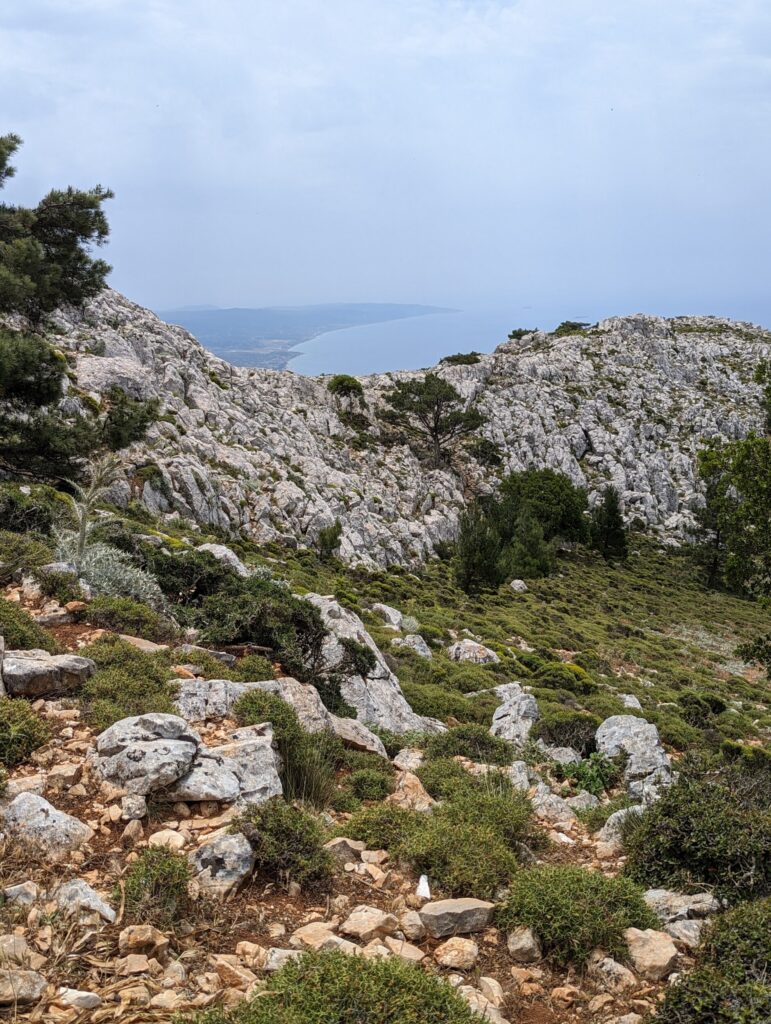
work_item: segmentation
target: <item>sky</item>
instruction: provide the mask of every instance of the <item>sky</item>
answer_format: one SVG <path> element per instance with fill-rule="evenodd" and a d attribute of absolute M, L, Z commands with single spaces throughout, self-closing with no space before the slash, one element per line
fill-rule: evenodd
<path fill-rule="evenodd" d="M 107 207 L 113 233 L 104 255 L 114 265 L 111 284 L 145 306 L 164 308 L 193 304 L 248 306 L 354 301 L 416 302 L 464 308 L 506 308 L 527 324 L 530 309 L 589 318 L 640 311 L 729 315 L 771 325 L 771 4 L 764 0 L 216 0 L 3 0 L 0 10 L 0 132 L 15 131 L 25 140 L 3 200 L 30 204 L 51 186 L 107 184 L 117 194 Z"/>

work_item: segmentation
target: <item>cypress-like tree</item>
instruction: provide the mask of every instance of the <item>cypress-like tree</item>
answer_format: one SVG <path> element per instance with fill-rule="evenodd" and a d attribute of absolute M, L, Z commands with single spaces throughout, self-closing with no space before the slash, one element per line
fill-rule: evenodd
<path fill-rule="evenodd" d="M 613 558 L 626 559 L 628 552 L 626 530 L 621 511 L 619 491 L 612 484 L 604 489 L 602 500 L 592 511 L 591 524 L 591 536 L 592 546 L 601 553 L 607 561 Z"/>

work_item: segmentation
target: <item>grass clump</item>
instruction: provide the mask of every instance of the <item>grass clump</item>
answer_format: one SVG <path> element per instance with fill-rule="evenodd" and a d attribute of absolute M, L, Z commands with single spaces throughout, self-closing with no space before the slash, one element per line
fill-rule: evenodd
<path fill-rule="evenodd" d="M 167 926 L 180 919 L 189 908 L 188 885 L 190 873 L 187 857 L 162 847 L 150 847 L 141 851 L 136 859 L 129 867 L 124 877 L 125 906 L 127 915 L 137 921 L 147 921 L 156 925 Z M 117 902 L 120 898 L 120 891 L 117 887 L 114 896 Z"/>
<path fill-rule="evenodd" d="M 365 1021 L 380 1024 L 476 1024 L 480 1019 L 446 981 L 396 957 L 366 959 L 333 952 L 307 953 L 268 978 L 265 991 L 231 1009 L 214 1009 L 192 1018 L 195 1024 L 361 1024 Z"/>
<path fill-rule="evenodd" d="M 732 900 L 753 898 L 771 893 L 771 784 L 768 770 L 754 771 L 740 763 L 709 768 L 692 761 L 684 766 L 676 782 L 664 792 L 661 798 L 641 815 L 628 819 L 623 831 L 623 840 L 628 859 L 626 869 L 630 877 L 644 885 L 680 888 L 693 884 L 713 887 L 716 893 Z"/>
<path fill-rule="evenodd" d="M 627 927 L 658 928 L 658 921 L 643 899 L 642 890 L 627 878 L 608 878 L 598 872 L 577 867 L 541 866 L 522 871 L 514 878 L 507 895 L 497 913 L 497 924 L 508 932 L 519 926 L 530 926 L 538 936 L 545 953 L 558 964 L 574 963 L 580 966 L 585 964 L 591 952 L 598 946 L 617 959 L 624 959 L 628 953 L 622 934 Z"/>
<path fill-rule="evenodd" d="M 450 729 L 446 732 L 432 736 L 426 746 L 426 756 L 430 759 L 464 756 L 476 762 L 502 766 L 511 764 L 514 759 L 514 749 L 511 743 L 499 737 L 491 735 L 486 727 L 478 724 L 467 724 Z"/>
<path fill-rule="evenodd" d="M 324 848 L 324 833 L 317 819 L 309 813 L 286 802 L 279 797 L 260 805 L 251 805 L 234 821 L 230 831 L 243 833 L 255 852 L 255 869 L 272 880 L 284 883 L 291 881 L 309 885 L 321 885 L 330 878 L 332 866 L 331 856 Z"/>
<path fill-rule="evenodd" d="M 349 776 L 347 783 L 355 797 L 360 800 L 377 801 L 385 799 L 394 789 L 394 781 L 389 775 L 371 768 L 363 768 L 355 771 Z"/>
<path fill-rule="evenodd" d="M 35 622 L 29 614 L 18 605 L 0 597 L 0 634 L 5 638 L 5 646 L 7 650 L 19 650 L 42 649 L 52 653 L 56 652 L 57 646 L 54 637 L 46 630 Z"/>
<path fill-rule="evenodd" d="M 26 761 L 33 752 L 48 741 L 50 734 L 48 726 L 33 710 L 30 704 L 22 698 L 11 698 L 3 696 L 0 700 L 0 765 L 7 769 L 11 769 Z"/>
<path fill-rule="evenodd" d="M 104 596 L 95 598 L 81 614 L 81 618 L 95 626 L 116 632 L 132 635 L 157 642 L 163 642 L 173 638 L 177 631 L 173 622 L 147 605 L 126 597 L 109 597 Z"/>
<path fill-rule="evenodd" d="M 84 685 L 80 694 L 86 720 L 96 730 L 103 730 L 123 718 L 152 712 L 176 714 L 174 702 L 178 681 L 171 679 L 162 658 L 146 655 L 130 644 L 116 637 L 104 637 L 82 650 L 81 654 L 94 660 L 98 670 Z"/>

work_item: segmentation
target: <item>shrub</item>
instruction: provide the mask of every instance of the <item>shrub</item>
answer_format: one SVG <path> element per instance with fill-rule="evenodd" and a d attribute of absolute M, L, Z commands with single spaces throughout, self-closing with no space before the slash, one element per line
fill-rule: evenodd
<path fill-rule="evenodd" d="M 341 522 L 338 518 L 334 523 L 319 530 L 317 541 L 319 556 L 323 562 L 330 560 L 338 548 L 341 540 L 343 530 Z"/>
<path fill-rule="evenodd" d="M 372 958 L 352 957 L 334 951 L 307 954 L 290 962 L 268 978 L 265 991 L 229 1010 L 215 1009 L 192 1018 L 196 1024 L 363 1024 L 478 1024 L 479 1018 L 446 981 L 396 957 Z"/>
<path fill-rule="evenodd" d="M 0 635 L 4 636 L 6 649 L 15 650 L 42 649 L 53 653 L 56 649 L 56 641 L 50 633 L 36 623 L 28 613 L 18 605 L 4 599 L 0 595 Z"/>
<path fill-rule="evenodd" d="M 263 656 L 252 654 L 241 658 L 233 668 L 229 670 L 229 677 L 235 681 L 254 682 L 272 680 L 275 676 L 271 662 Z"/>
<path fill-rule="evenodd" d="M 96 730 L 103 730 L 122 718 L 152 712 L 176 714 L 174 700 L 179 680 L 171 679 L 162 659 L 146 655 L 128 643 L 116 637 L 104 637 L 79 652 L 97 662 L 97 672 L 82 686 L 81 697 L 87 721 Z"/>
<path fill-rule="evenodd" d="M 31 705 L 22 698 L 11 698 L 3 696 L 0 699 L 0 764 L 6 768 L 11 769 L 27 760 L 33 752 L 48 741 L 50 734 L 47 724 L 32 710 Z"/>
<path fill-rule="evenodd" d="M 361 808 L 361 801 L 355 797 L 351 791 L 346 789 L 336 789 L 332 794 L 327 805 L 334 811 L 340 813 L 353 813 L 357 811 Z"/>
<path fill-rule="evenodd" d="M 531 738 L 541 739 L 549 745 L 571 747 L 586 757 L 594 750 L 596 731 L 602 721 L 596 716 L 584 712 L 569 710 L 553 705 L 541 705 L 541 716 L 531 731 Z"/>
<path fill-rule="evenodd" d="M 753 982 L 739 983 L 714 968 L 706 967 L 689 972 L 667 989 L 664 1001 L 656 1013 L 656 1024 L 766 1024 L 771 1017 L 771 990 L 767 985 Z"/>
<path fill-rule="evenodd" d="M 459 353 L 443 357 L 440 362 L 447 365 L 474 365 L 480 362 L 481 358 L 481 354 L 474 351 L 469 353 Z"/>
<path fill-rule="evenodd" d="M 153 574 L 166 598 L 174 603 L 186 606 L 198 606 L 205 597 L 218 594 L 226 585 L 237 585 L 239 578 L 233 568 L 218 559 L 209 551 L 188 550 L 169 554 L 153 549 L 146 556 L 149 569 Z"/>
<path fill-rule="evenodd" d="M 15 484 L 2 484 L 0 488 L 0 519 L 5 529 L 24 534 L 36 534 L 45 535 L 49 534 L 65 508 L 65 500 L 62 494 L 51 487 L 43 485 L 33 485 L 30 489 L 32 493 L 26 494 Z"/>
<path fill-rule="evenodd" d="M 588 694 L 594 690 L 595 686 L 585 670 L 576 665 L 564 664 L 549 664 L 535 673 L 533 685 L 567 691 L 579 694 Z"/>
<path fill-rule="evenodd" d="M 275 798 L 262 805 L 250 805 L 233 823 L 231 831 L 240 832 L 247 838 L 255 853 L 255 869 L 273 880 L 283 882 L 295 881 L 301 884 L 319 884 L 329 880 L 332 864 L 331 855 L 323 848 L 324 836 L 323 831 L 317 819 L 305 811 L 295 807 L 280 798 Z"/>
<path fill-rule="evenodd" d="M 130 865 L 124 877 L 125 908 L 128 915 L 138 921 L 149 921 L 156 925 L 167 926 L 182 916 L 188 908 L 189 904 L 187 885 L 190 879 L 190 869 L 186 857 L 163 847 L 150 847 L 139 852 L 137 859 Z M 117 902 L 121 897 L 120 888 L 116 887 L 115 898 Z"/>
<path fill-rule="evenodd" d="M 365 808 L 355 813 L 351 819 L 345 824 L 343 833 L 346 837 L 364 842 L 369 849 L 385 849 L 393 852 L 397 850 L 400 841 L 415 829 L 420 823 L 421 818 L 420 813 L 384 803 Z"/>
<path fill-rule="evenodd" d="M 507 895 L 497 913 L 497 924 L 508 931 L 520 926 L 529 926 L 537 933 L 546 954 L 559 964 L 575 963 L 580 966 L 584 964 L 593 950 L 598 946 L 617 959 L 623 959 L 628 955 L 622 932 L 629 927 L 658 928 L 658 921 L 643 899 L 642 890 L 627 878 L 608 878 L 601 873 L 577 867 L 541 866 L 522 871 L 514 879 Z"/>
<path fill-rule="evenodd" d="M 577 816 L 586 826 L 589 831 L 593 833 L 599 831 L 604 825 L 610 816 L 616 811 L 630 806 L 633 802 L 630 797 L 624 793 L 599 806 L 577 811 Z"/>
<path fill-rule="evenodd" d="M 20 573 L 31 573 L 47 562 L 51 562 L 52 552 L 49 547 L 32 537 L 5 530 L 0 530 L 0 585 L 7 585 Z"/>
<path fill-rule="evenodd" d="M 2 797 L 5 792 L 7 786 L 8 776 L 6 769 L 0 764 L 0 797 Z"/>
<path fill-rule="evenodd" d="M 351 790 L 358 799 L 372 801 L 382 800 L 394 790 L 394 782 L 389 776 L 376 770 L 364 768 L 353 772 L 347 780 Z"/>
<path fill-rule="evenodd" d="M 333 395 L 338 398 L 355 399 L 363 404 L 364 398 L 363 387 L 359 380 L 351 375 L 347 374 L 337 374 L 330 379 L 327 385 L 327 390 Z"/>
<path fill-rule="evenodd" d="M 95 626 L 116 632 L 133 635 L 159 642 L 167 641 L 175 636 L 177 630 L 173 622 L 146 605 L 127 597 L 96 597 L 80 616 Z"/>
<path fill-rule="evenodd" d="M 484 716 L 484 709 L 479 709 L 470 701 L 462 695 L 439 685 L 424 685 L 403 681 L 401 685 L 405 697 L 415 713 L 424 716 L 432 717 L 445 721 L 451 717 L 461 722 L 479 722 Z"/>
<path fill-rule="evenodd" d="M 532 806 L 525 795 L 513 789 L 507 779 L 502 777 L 488 776 L 478 780 L 473 789 L 459 789 L 449 800 L 434 811 L 433 817 L 462 828 L 466 824 L 473 824 L 493 832 L 512 852 L 518 850 L 521 844 L 535 838 Z"/>
<path fill-rule="evenodd" d="M 427 874 L 436 886 L 449 896 L 465 896 L 486 899 L 494 897 L 499 889 L 507 885 L 518 868 L 517 860 L 495 831 L 482 825 L 470 823 L 464 815 L 443 815 L 436 811 L 429 815 L 422 815 L 417 827 L 408 831 L 397 844 L 398 855 L 411 863 L 416 872 Z"/>
<path fill-rule="evenodd" d="M 591 754 L 589 758 L 575 764 L 555 764 L 553 770 L 557 778 L 570 781 L 575 786 L 599 797 L 621 781 L 623 769 L 619 759 L 612 760 L 596 752 Z"/>
<path fill-rule="evenodd" d="M 711 965 L 739 981 L 750 981 L 765 982 L 771 958 L 771 896 L 739 905 L 717 918 L 708 930 L 699 954 L 700 963 Z"/>
<path fill-rule="evenodd" d="M 341 742 L 329 733 L 311 734 L 303 732 L 300 738 L 287 755 L 282 774 L 285 795 L 287 799 L 305 802 L 320 810 L 327 807 L 335 790 L 335 772 L 343 757 L 343 750 Z"/>
<path fill-rule="evenodd" d="M 83 596 L 81 588 L 76 574 L 71 572 L 62 572 L 50 570 L 38 569 L 34 575 L 44 597 L 56 599 L 62 606 L 71 601 L 81 600 Z"/>
<path fill-rule="evenodd" d="M 109 545 L 98 542 L 88 545 L 79 560 L 77 554 L 78 535 L 74 532 L 69 531 L 60 535 L 56 558 L 64 561 L 73 562 L 79 565 L 79 575 L 89 586 L 96 596 L 120 598 L 125 597 L 157 608 L 163 605 L 163 595 L 155 579 L 147 572 L 137 566 L 129 555 Z"/>
<path fill-rule="evenodd" d="M 242 695 L 233 706 L 232 715 L 240 726 L 249 726 L 269 722 L 273 725 L 274 738 L 283 756 L 288 756 L 293 747 L 299 742 L 303 732 L 294 707 L 275 694 L 259 690 L 252 690 Z"/>
<path fill-rule="evenodd" d="M 514 749 L 511 743 L 493 735 L 482 725 L 468 724 L 462 725 L 431 737 L 426 746 L 426 756 L 431 759 L 442 757 L 464 756 L 476 762 L 497 765 L 510 765 L 514 759 Z"/>
<path fill-rule="evenodd" d="M 695 762 L 685 764 L 676 782 L 664 791 L 662 798 L 625 826 L 623 838 L 628 859 L 626 869 L 631 877 L 645 885 L 679 888 L 692 884 L 712 886 L 719 894 L 731 899 L 761 896 L 771 892 L 771 788 L 766 771 L 752 773 L 740 764 L 709 770 Z"/>
<path fill-rule="evenodd" d="M 476 786 L 476 779 L 457 761 L 448 757 L 442 757 L 427 761 L 418 769 L 416 774 L 429 794 L 436 799 L 443 800 L 451 798 L 461 791 L 474 790 Z"/>

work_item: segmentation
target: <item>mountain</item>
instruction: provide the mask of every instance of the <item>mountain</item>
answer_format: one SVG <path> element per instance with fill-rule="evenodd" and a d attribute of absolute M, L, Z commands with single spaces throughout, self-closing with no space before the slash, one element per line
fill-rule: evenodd
<path fill-rule="evenodd" d="M 78 388 L 99 394 L 116 384 L 137 397 L 160 397 L 165 412 L 143 443 L 127 451 L 127 479 L 115 500 L 139 499 L 156 514 L 178 513 L 204 524 L 241 531 L 260 542 L 311 543 L 338 518 L 343 527 L 340 555 L 349 562 L 384 565 L 426 558 L 438 543 L 454 537 L 459 513 L 469 495 L 495 486 L 496 472 L 550 466 L 590 489 L 590 502 L 609 480 L 620 490 L 626 517 L 674 539 L 687 531 L 701 500 L 693 462 L 704 437 L 738 438 L 759 423 L 752 368 L 771 351 L 771 333 L 750 324 L 706 317 L 663 318 L 645 315 L 607 318 L 593 329 L 562 337 L 537 332 L 504 344 L 472 365 L 440 365 L 436 371 L 488 417 L 482 433 L 501 448 L 504 463 L 499 471 L 489 469 L 465 452 L 457 470 L 428 470 L 406 445 L 385 446 L 374 414 L 394 381 L 421 375 L 403 372 L 362 377 L 368 429 L 359 434 L 345 422 L 324 378 L 306 378 L 288 372 L 234 367 L 208 351 L 185 329 L 170 325 L 112 290 L 104 291 L 83 314 L 58 315 L 56 343 L 72 351 Z"/>
<path fill-rule="evenodd" d="M 194 334 L 210 351 L 236 365 L 281 369 L 285 368 L 296 353 L 291 349 L 320 334 L 344 328 L 452 311 L 434 306 L 382 303 L 346 303 L 283 307 L 247 308 L 221 308 L 202 306 L 194 306 L 162 311 L 158 315 L 168 322 L 180 325 Z"/>

